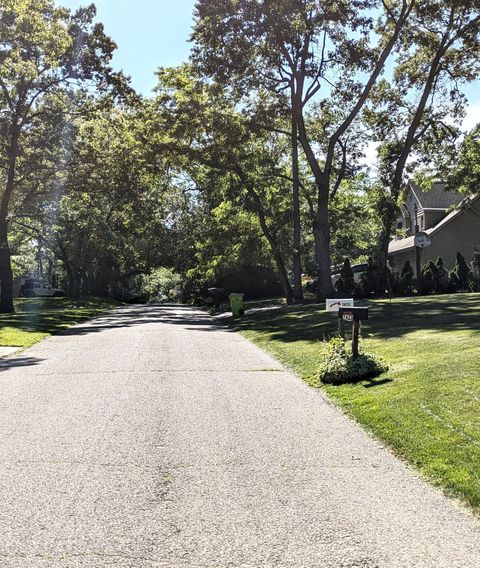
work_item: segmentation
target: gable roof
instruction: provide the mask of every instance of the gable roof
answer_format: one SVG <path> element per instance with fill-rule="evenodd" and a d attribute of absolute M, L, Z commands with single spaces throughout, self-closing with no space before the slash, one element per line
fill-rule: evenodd
<path fill-rule="evenodd" d="M 461 196 L 461 206 L 457 207 L 453 210 L 435 226 L 425 231 L 430 236 L 434 235 L 460 215 L 467 209 L 473 209 L 478 214 L 477 207 L 473 206 L 480 200 L 480 195 L 474 195 L 470 197 Z M 406 238 L 397 240 L 392 240 L 389 245 L 388 252 L 389 254 L 414 248 L 414 235 Z"/>
<path fill-rule="evenodd" d="M 411 180 L 409 184 L 413 193 L 417 199 L 420 205 L 424 209 L 438 209 L 445 210 L 453 206 L 460 204 L 463 200 L 464 196 L 453 191 L 445 191 L 445 184 L 441 182 L 435 182 L 428 191 L 424 191 L 416 184 Z"/>

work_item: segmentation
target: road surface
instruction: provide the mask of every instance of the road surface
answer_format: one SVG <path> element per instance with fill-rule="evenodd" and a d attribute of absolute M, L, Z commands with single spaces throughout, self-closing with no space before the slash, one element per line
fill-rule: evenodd
<path fill-rule="evenodd" d="M 185 307 L 124 307 L 47 340 L 11 360 L 0 362 L 0 566 L 4 568 L 113 567 L 117 568 L 194 567 L 469 568 L 480 567 L 480 524 L 464 509 L 429 486 L 328 402 L 321 393 L 309 388 L 270 357 L 237 334 L 223 328 L 204 313 Z"/>

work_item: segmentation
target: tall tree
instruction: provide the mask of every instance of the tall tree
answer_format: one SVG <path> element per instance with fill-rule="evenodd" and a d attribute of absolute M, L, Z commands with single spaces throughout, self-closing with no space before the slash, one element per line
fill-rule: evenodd
<path fill-rule="evenodd" d="M 109 65 L 115 45 L 105 34 L 101 24 L 94 24 L 95 10 L 93 5 L 71 14 L 69 10 L 56 7 L 53 0 L 3 0 L 0 13 L 0 144 L 1 150 L 0 161 L 5 181 L 0 197 L 0 312 L 13 312 L 13 290 L 10 249 L 8 241 L 10 204 L 20 183 L 18 175 L 18 161 L 25 151 L 24 138 L 29 130 L 33 129 L 37 118 L 44 114 L 46 101 L 69 85 L 77 86 L 91 82 L 101 89 L 119 81 L 119 77 L 113 74 Z"/>
<path fill-rule="evenodd" d="M 171 259 L 175 255 L 181 256 L 173 240 L 176 225 L 165 198 L 173 186 L 168 174 L 168 169 L 161 157 L 154 156 L 148 136 L 148 104 L 140 102 L 134 105 L 103 106 L 76 121 L 69 154 L 64 169 L 61 200 L 55 203 L 54 225 L 50 233 L 50 246 L 61 261 L 66 273 L 69 293 L 78 296 L 81 292 L 104 296 L 118 296 L 123 288 L 128 288 L 130 279 L 139 274 L 145 273 Z"/>
<path fill-rule="evenodd" d="M 480 124 L 477 124 L 462 140 L 450 147 L 448 152 L 443 154 L 442 159 L 437 162 L 436 169 L 440 170 L 449 189 L 457 191 L 470 195 L 478 195 L 480 188 Z"/>
<path fill-rule="evenodd" d="M 271 250 L 286 297 L 289 302 L 294 297 L 288 275 L 288 265 L 281 237 L 283 230 L 291 221 L 291 210 L 286 200 L 285 183 L 291 179 L 285 169 L 285 145 L 281 143 L 276 135 L 267 135 L 263 130 L 253 128 L 252 123 L 256 123 L 256 116 L 245 109 L 241 112 L 236 108 L 229 93 L 218 85 L 203 81 L 188 65 L 175 69 L 160 70 L 157 91 L 157 134 L 159 138 L 159 148 L 172 153 L 178 169 L 188 173 L 196 185 L 198 191 L 214 211 L 223 201 L 228 201 L 236 207 L 242 207 L 257 217 L 260 228 Z"/>
<path fill-rule="evenodd" d="M 463 84 L 478 79 L 480 68 L 480 2 L 468 0 L 418 0 L 409 21 L 402 31 L 401 40 L 397 46 L 397 58 L 391 81 L 383 80 L 372 98 L 374 105 L 367 113 L 370 123 L 374 128 L 374 135 L 379 143 L 380 175 L 383 191 L 379 196 L 379 205 L 383 226 L 378 263 L 384 265 L 400 198 L 410 160 L 411 170 L 421 162 L 431 164 L 436 153 L 444 153 L 445 149 L 458 134 L 458 124 L 463 116 L 466 99 L 461 90 Z"/>
<path fill-rule="evenodd" d="M 231 87 L 234 93 L 240 94 L 244 105 L 252 89 L 261 88 L 274 92 L 287 114 L 291 117 L 293 152 L 295 156 L 296 132 L 315 181 L 316 191 L 311 201 L 314 208 L 312 227 L 315 244 L 315 254 L 318 271 L 319 295 L 324 296 L 331 291 L 329 204 L 331 192 L 338 185 L 343 174 L 343 168 L 336 168 L 337 157 L 343 153 L 343 138 L 364 106 L 415 4 L 415 0 L 403 0 L 399 2 L 382 2 L 382 12 L 378 24 L 379 39 L 377 45 L 370 45 L 370 33 L 373 27 L 371 10 L 377 3 L 370 0 L 343 0 L 339 2 L 315 2 L 308 0 L 267 0 L 260 2 L 253 0 L 198 0 L 197 5 L 197 21 L 193 36 L 195 43 L 193 58 L 202 71 Z M 334 99 L 341 111 L 333 123 L 327 124 L 318 152 L 308 128 L 306 117 L 307 110 L 312 102 L 326 103 Z M 299 222 L 295 192 L 294 197 L 295 223 Z"/>

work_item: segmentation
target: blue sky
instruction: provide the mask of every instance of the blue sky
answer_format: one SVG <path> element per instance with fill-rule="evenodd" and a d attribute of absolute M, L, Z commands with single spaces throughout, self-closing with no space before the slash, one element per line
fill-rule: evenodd
<path fill-rule="evenodd" d="M 113 63 L 116 69 L 123 69 L 125 73 L 131 76 L 133 87 L 147 96 L 156 83 L 155 70 L 161 66 L 176 66 L 188 58 L 190 47 L 188 40 L 193 22 L 194 0 L 57 0 L 57 3 L 73 9 L 94 2 L 97 7 L 98 20 L 104 23 L 107 34 L 114 39 L 118 46 Z M 470 128 L 480 121 L 480 92 L 479 83 L 465 87 L 470 104 L 464 126 Z"/>
<path fill-rule="evenodd" d="M 125 73 L 131 76 L 133 86 L 147 96 L 156 83 L 155 72 L 159 66 L 176 66 L 188 58 L 190 47 L 188 40 L 193 22 L 194 0 L 57 0 L 57 4 L 73 9 L 93 2 L 97 8 L 97 19 L 105 25 L 106 32 L 118 45 L 113 64 L 116 69 L 123 69 Z"/>

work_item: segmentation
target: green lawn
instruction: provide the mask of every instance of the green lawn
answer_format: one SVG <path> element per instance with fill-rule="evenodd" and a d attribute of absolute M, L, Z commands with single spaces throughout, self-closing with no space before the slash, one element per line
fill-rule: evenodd
<path fill-rule="evenodd" d="M 406 459 L 417 466 L 430 480 L 450 493 L 463 498 L 480 513 L 480 293 L 394 299 L 391 306 L 388 300 L 371 301 L 370 319 L 363 327 L 361 348 L 383 357 L 391 368 L 386 374 L 374 380 L 351 385 L 321 387 L 349 414 Z M 279 310 L 254 314 L 235 322 L 235 326 L 248 338 L 271 353 L 313 386 L 319 386 L 316 372 L 324 347 L 322 339 L 336 333 L 337 320 L 335 314 L 327 313 L 317 306 L 285 307 Z"/>
<path fill-rule="evenodd" d="M 34 299 L 19 299 L 15 301 L 16 313 L 0 315 L 0 346 L 9 346 L 28 347 L 56 332 L 60 331 L 100 313 L 116 304 L 104 299 L 90 298 L 75 299 L 67 298 L 36 298 Z"/>

